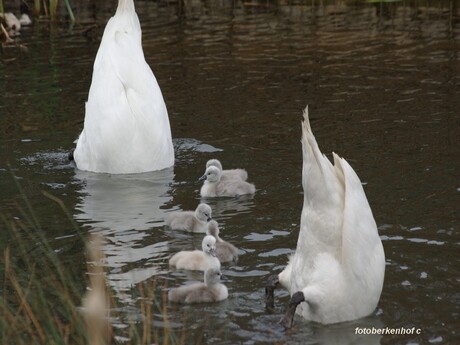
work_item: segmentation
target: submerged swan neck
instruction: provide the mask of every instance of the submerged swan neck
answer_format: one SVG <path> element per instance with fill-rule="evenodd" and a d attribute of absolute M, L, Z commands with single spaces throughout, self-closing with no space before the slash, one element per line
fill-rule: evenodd
<path fill-rule="evenodd" d="M 297 307 L 301 302 L 305 302 L 306 301 L 304 293 L 302 291 L 298 291 L 292 295 L 288 308 L 284 316 L 280 321 L 279 323 L 286 329 L 288 329 L 292 327 L 294 317 Z"/>

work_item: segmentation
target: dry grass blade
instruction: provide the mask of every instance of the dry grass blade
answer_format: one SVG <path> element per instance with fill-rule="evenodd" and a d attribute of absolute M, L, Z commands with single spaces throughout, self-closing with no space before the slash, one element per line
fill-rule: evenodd
<path fill-rule="evenodd" d="M 30 305 L 29 304 L 21 287 L 17 280 L 15 275 L 13 271 L 11 270 L 9 248 L 5 249 L 5 256 L 6 270 L 5 274 L 7 278 L 11 283 L 14 289 L 20 300 L 20 304 L 19 309 L 24 308 L 27 316 L 34 326 L 36 331 L 37 332 L 42 343 L 44 343 L 46 338 L 43 330 L 38 320 L 35 316 Z"/>
<path fill-rule="evenodd" d="M 88 269 L 88 274 L 90 278 L 90 288 L 83 299 L 83 304 L 84 316 L 87 328 L 89 340 L 89 344 L 94 345 L 104 345 L 109 343 L 112 337 L 111 327 L 108 321 L 109 317 L 110 303 L 110 296 L 106 287 L 104 266 L 105 258 L 102 249 L 103 240 L 101 236 L 92 236 L 87 245 L 87 250 L 89 258 Z"/>
<path fill-rule="evenodd" d="M 5 37 L 5 42 L 10 43 L 8 42 L 13 42 L 13 41 L 10 37 L 7 31 L 3 25 L 3 24 L 0 23 L 0 27 L 1 31 Z"/>
<path fill-rule="evenodd" d="M 180 343 L 169 328 L 166 295 L 156 299 L 157 280 L 153 279 L 144 281 L 131 291 L 140 303 L 136 307 L 143 322 L 136 322 L 137 312 L 133 316 L 132 305 L 119 298 L 113 293 L 111 285 L 107 282 L 106 271 L 107 261 L 104 250 L 106 246 L 105 239 L 101 236 L 84 236 L 70 214 L 63 201 L 47 192 L 42 192 L 46 198 L 58 204 L 76 229 L 65 241 L 74 246 L 82 246 L 80 239 L 85 240 L 87 251 L 86 259 L 81 253 L 81 248 L 77 248 L 79 255 L 75 265 L 68 265 L 69 253 L 61 240 L 50 239 L 47 228 L 40 225 L 41 214 L 35 213 L 23 189 L 18 186 L 23 201 L 17 204 L 19 217 L 13 217 L 7 214 L 0 214 L 0 221 L 5 224 L 8 232 L 9 245 L 0 256 L 0 273 L 3 277 L 3 287 L 0 296 L 0 344 L 9 344 L 13 338 L 15 345 L 39 344 L 108 345 L 115 341 L 115 334 L 129 343 L 138 344 L 181 344 L 190 339 L 183 332 Z M 154 316 L 160 313 L 163 321 L 163 327 L 154 327 Z M 88 264 L 86 268 L 78 266 L 79 262 Z M 82 277 L 86 271 L 89 283 Z"/>

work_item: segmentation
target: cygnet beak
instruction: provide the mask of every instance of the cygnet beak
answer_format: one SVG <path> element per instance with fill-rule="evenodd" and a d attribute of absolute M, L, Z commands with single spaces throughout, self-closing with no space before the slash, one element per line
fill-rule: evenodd
<path fill-rule="evenodd" d="M 210 251 L 211 256 L 216 257 L 217 256 L 216 251 L 216 249 L 215 248 L 211 248 Z"/>
<path fill-rule="evenodd" d="M 209 222 L 213 219 L 210 217 L 208 219 L 207 217 L 207 222 Z"/>
<path fill-rule="evenodd" d="M 199 181 L 203 181 L 206 180 L 207 177 L 205 173 L 204 175 L 199 178 Z"/>

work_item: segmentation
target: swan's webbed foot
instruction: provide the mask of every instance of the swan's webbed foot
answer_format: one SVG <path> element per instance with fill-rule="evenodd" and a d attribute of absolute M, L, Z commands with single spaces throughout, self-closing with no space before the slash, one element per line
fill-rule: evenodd
<path fill-rule="evenodd" d="M 271 275 L 268 279 L 266 284 L 265 291 L 265 296 L 266 308 L 273 308 L 274 306 L 274 291 L 279 282 L 279 280 L 278 275 Z"/>
<path fill-rule="evenodd" d="M 297 307 L 300 303 L 305 301 L 305 297 L 302 291 L 297 291 L 299 292 L 294 293 L 291 298 L 286 312 L 284 316 L 280 321 L 279 324 L 280 324 L 286 329 L 288 329 L 292 327 L 294 317 L 295 313 Z"/>

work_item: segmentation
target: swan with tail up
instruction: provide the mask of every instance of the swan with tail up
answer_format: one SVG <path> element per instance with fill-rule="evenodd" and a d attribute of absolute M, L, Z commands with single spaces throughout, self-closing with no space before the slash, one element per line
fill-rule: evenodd
<path fill-rule="evenodd" d="M 375 221 L 360 180 L 352 168 L 344 159 L 333 153 L 334 165 L 321 152 L 311 130 L 308 114 L 308 108 L 305 108 L 302 126 L 303 163 L 302 180 L 304 192 L 304 203 L 301 216 L 300 229 L 296 251 L 290 258 L 287 266 L 279 275 L 270 277 L 266 287 L 266 301 L 269 306 L 273 304 L 273 291 L 278 282 L 290 291 L 291 299 L 286 313 L 280 322 L 286 328 L 291 328 L 295 312 L 305 319 L 324 324 L 329 324 L 353 320 L 370 315 L 375 309 L 379 300 L 383 285 L 385 269 L 385 256 Z"/>
<path fill-rule="evenodd" d="M 174 152 L 168 115 L 161 91 L 154 75 L 145 60 L 142 47 L 141 28 L 135 9 L 133 0 L 119 0 L 116 13 L 107 23 L 94 64 L 92 80 L 87 103 L 83 130 L 78 138 L 75 150 L 71 155 L 78 169 L 101 173 L 137 173 L 160 170 L 170 167 L 174 164 Z"/>

